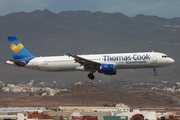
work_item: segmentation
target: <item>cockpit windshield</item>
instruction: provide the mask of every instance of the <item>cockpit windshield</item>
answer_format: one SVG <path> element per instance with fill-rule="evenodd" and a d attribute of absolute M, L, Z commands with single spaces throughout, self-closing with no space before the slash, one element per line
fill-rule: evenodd
<path fill-rule="evenodd" d="M 163 55 L 162 58 L 167 58 L 167 55 Z"/>

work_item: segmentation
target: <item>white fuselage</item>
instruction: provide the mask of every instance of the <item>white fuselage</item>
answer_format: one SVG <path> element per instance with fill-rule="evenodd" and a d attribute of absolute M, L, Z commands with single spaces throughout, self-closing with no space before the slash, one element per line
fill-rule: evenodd
<path fill-rule="evenodd" d="M 77 55 L 80 57 L 102 64 L 114 64 L 116 70 L 117 69 L 126 69 L 145 68 L 154 68 L 166 66 L 170 65 L 175 62 L 174 61 L 173 59 L 169 57 L 165 54 L 157 52 L 143 52 L 139 53 L 127 53 L 107 54 L 102 54 L 82 55 Z M 84 66 L 77 62 L 75 62 L 74 58 L 69 56 L 53 56 L 49 57 L 36 57 L 31 60 L 24 66 L 21 66 L 26 68 L 33 69 L 43 71 L 86 71 L 88 70 L 85 70 Z M 17 65 L 12 62 L 13 61 L 6 61 L 7 64 L 9 64 L 17 66 Z"/>

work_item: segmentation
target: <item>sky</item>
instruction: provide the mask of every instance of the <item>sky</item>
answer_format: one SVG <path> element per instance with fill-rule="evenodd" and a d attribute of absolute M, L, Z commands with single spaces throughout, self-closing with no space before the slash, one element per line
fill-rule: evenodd
<path fill-rule="evenodd" d="M 0 0 L 0 16 L 3 16 L 11 13 L 24 11 L 25 12 L 31 12 L 35 10 L 42 10 L 47 9 L 51 11 L 51 12 L 58 13 L 64 11 L 89 10 L 88 11 L 94 12 L 99 11 L 107 13 L 113 13 L 120 12 L 124 14 L 129 17 L 133 17 L 139 14 L 144 14 L 150 16 L 156 16 L 160 17 L 169 18 L 180 17 L 180 0 Z"/>

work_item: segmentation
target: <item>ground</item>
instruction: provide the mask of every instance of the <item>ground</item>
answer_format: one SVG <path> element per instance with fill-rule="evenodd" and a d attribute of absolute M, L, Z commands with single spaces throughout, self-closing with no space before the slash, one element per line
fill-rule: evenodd
<path fill-rule="evenodd" d="M 178 100 L 179 94 L 180 93 L 170 93 L 159 91 L 154 91 L 149 88 L 127 87 L 110 87 L 94 85 L 77 85 L 72 87 L 70 92 L 64 93 L 59 94 L 54 96 L 41 96 L 37 94 L 27 93 L 1 93 L 0 106 L 1 107 L 30 107 L 34 106 L 51 107 L 57 108 L 56 107 L 65 105 L 74 106 L 74 105 L 79 106 L 113 106 L 118 103 L 123 103 L 131 107 L 131 108 L 154 107 L 176 108 L 178 108 L 179 104 Z"/>

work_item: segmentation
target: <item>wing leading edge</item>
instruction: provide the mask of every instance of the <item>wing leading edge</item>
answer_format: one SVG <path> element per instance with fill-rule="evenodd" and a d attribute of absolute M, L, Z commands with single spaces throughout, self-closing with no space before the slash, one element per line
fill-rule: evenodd
<path fill-rule="evenodd" d="M 69 57 L 73 57 L 75 61 L 76 62 L 77 62 L 83 66 L 84 66 L 85 70 L 90 71 L 94 71 L 94 72 L 99 70 L 99 69 L 101 65 L 100 63 L 96 62 L 83 58 L 76 55 L 74 55 L 68 54 Z"/>
<path fill-rule="evenodd" d="M 83 66 L 84 66 L 85 70 L 90 71 L 98 71 L 101 65 L 100 63 L 96 62 L 83 58 L 76 55 L 74 55 L 68 54 L 69 57 L 73 57 L 75 61 L 76 62 L 77 62 Z"/>

